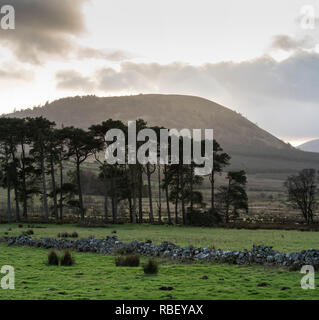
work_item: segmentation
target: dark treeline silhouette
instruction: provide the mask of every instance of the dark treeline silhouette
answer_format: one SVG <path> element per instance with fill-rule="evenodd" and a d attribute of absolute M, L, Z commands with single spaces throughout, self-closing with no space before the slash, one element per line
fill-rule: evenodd
<path fill-rule="evenodd" d="M 109 129 L 120 129 L 125 133 L 127 145 L 128 128 L 122 121 L 109 119 L 86 130 L 72 127 L 56 128 L 55 123 L 42 117 L 32 118 L 9 118 L 1 117 L 0 122 L 0 179 L 1 187 L 6 189 L 8 221 L 28 220 L 29 205 L 37 195 L 43 203 L 43 220 L 48 221 L 53 218 L 57 221 L 63 221 L 65 206 L 73 208 L 82 221 L 87 217 L 83 194 L 96 194 L 104 196 L 104 220 L 119 223 L 119 204 L 124 201 L 129 209 L 129 218 L 131 223 L 156 222 L 162 223 L 162 198 L 165 198 L 168 224 L 187 223 L 187 213 L 194 212 L 200 207 L 204 209 L 203 195 L 197 189 L 203 183 L 204 177 L 194 175 L 196 165 L 193 160 L 188 165 L 182 164 L 183 142 L 180 137 L 180 160 L 178 164 L 128 164 L 127 158 L 124 164 L 109 164 L 105 161 L 104 152 L 109 143 L 104 138 Z M 227 178 L 228 186 L 219 188 L 215 196 L 215 174 L 221 174 L 230 161 L 230 156 L 226 154 L 218 143 L 214 140 L 214 167 L 209 176 L 211 188 L 211 197 L 209 213 L 213 216 L 222 215 L 226 222 L 241 210 L 248 210 L 248 201 L 245 189 L 246 181 L 245 171 L 229 172 Z M 84 174 L 83 165 L 93 162 L 98 164 L 98 183 L 94 174 Z M 154 202 L 153 175 L 157 175 L 158 188 L 156 192 L 158 196 Z M 144 216 L 142 198 L 148 196 L 148 215 Z M 148 127 L 143 119 L 137 120 L 137 132 Z M 161 128 L 151 127 L 157 134 Z M 137 150 L 144 142 L 137 142 Z M 202 140 L 202 153 L 205 144 Z M 147 185 L 143 185 L 146 177 Z M 218 205 L 215 205 L 215 197 Z"/>

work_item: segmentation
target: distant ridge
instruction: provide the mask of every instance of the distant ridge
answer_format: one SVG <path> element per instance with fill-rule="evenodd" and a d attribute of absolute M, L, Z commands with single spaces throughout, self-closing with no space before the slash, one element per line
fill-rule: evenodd
<path fill-rule="evenodd" d="M 10 114 L 11 117 L 32 117 L 43 116 L 55 122 L 60 127 L 63 123 L 64 127 L 71 125 L 86 128 L 93 124 L 99 123 L 110 118 L 126 121 L 142 118 L 152 125 L 160 125 L 170 128 L 190 128 L 213 128 L 215 137 L 224 149 L 233 156 L 233 168 L 242 168 L 252 172 L 290 172 L 307 167 L 313 167 L 319 165 L 319 155 L 314 153 L 306 153 L 292 147 L 259 127 L 236 112 L 209 100 L 193 96 L 179 95 L 140 94 L 142 95 L 115 97 L 79 96 L 60 99 L 41 107 L 36 107 L 32 109 L 27 109 Z"/>
<path fill-rule="evenodd" d="M 310 152 L 314 152 L 319 153 L 319 139 L 314 139 L 298 146 L 297 148 L 303 151 Z"/>

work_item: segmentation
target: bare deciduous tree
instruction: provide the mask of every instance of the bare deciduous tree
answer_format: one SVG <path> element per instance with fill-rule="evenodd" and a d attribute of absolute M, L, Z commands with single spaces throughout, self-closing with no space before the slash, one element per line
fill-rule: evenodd
<path fill-rule="evenodd" d="M 316 184 L 317 174 L 315 169 L 304 169 L 296 175 L 292 175 L 288 177 L 284 184 L 287 190 L 288 196 L 288 202 L 295 208 L 300 210 L 307 224 L 313 223 L 313 212 L 316 205 L 316 201 L 315 197 L 317 192 L 317 188 Z"/>

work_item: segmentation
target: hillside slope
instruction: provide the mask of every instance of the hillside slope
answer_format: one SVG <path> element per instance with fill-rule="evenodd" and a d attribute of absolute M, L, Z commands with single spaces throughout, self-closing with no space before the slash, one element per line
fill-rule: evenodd
<path fill-rule="evenodd" d="M 63 123 L 64 127 L 71 125 L 86 128 L 109 118 L 118 119 L 125 121 L 142 118 L 152 125 L 160 125 L 170 128 L 212 128 L 216 138 L 227 152 L 233 156 L 233 168 L 243 168 L 252 172 L 290 172 L 307 167 L 315 167 L 319 162 L 319 155 L 311 153 L 306 153 L 293 148 L 251 122 L 239 114 L 227 108 L 208 100 L 199 97 L 179 95 L 153 95 L 143 95 L 116 97 L 102 97 L 90 96 L 63 98 L 41 107 L 19 111 L 9 115 L 13 117 L 30 117 L 43 116 L 55 122 L 60 127 Z"/>

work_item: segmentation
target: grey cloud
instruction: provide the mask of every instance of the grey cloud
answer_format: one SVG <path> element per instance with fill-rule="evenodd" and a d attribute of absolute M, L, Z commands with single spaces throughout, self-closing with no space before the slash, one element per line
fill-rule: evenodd
<path fill-rule="evenodd" d="M 292 126 L 301 134 L 307 131 L 304 136 L 311 136 L 315 132 L 319 136 L 319 126 L 310 126 L 319 115 L 318 101 L 319 97 L 318 85 L 319 81 L 319 54 L 298 51 L 288 59 L 278 62 L 270 57 L 266 56 L 253 60 L 239 63 L 228 62 L 195 66 L 179 63 L 161 65 L 156 63 L 144 64 L 128 62 L 122 63 L 119 71 L 109 68 L 101 69 L 92 74 L 90 83 L 95 88 L 91 91 L 112 94 L 124 92 L 141 93 L 163 93 L 186 94 L 201 96 L 215 101 L 240 111 L 250 119 L 259 123 L 266 129 L 278 135 L 291 135 Z M 81 75 L 77 74 L 79 86 L 72 89 L 83 89 Z M 64 83 L 58 80 L 58 87 L 63 89 Z M 72 82 L 77 83 L 76 79 L 72 76 Z"/>
<path fill-rule="evenodd" d="M 280 49 L 286 51 L 293 51 L 304 48 L 309 48 L 313 47 L 314 43 L 312 38 L 310 36 L 306 36 L 300 39 L 297 39 L 287 35 L 277 35 L 272 38 L 271 48 L 274 49 Z"/>
<path fill-rule="evenodd" d="M 23 68 L 19 67 L 12 63 L 8 63 L 6 64 L 2 64 L 0 67 L 0 80 L 1 82 L 18 81 L 28 81 L 33 80 L 34 76 L 34 72 L 27 70 Z"/>
<path fill-rule="evenodd" d="M 74 90 L 74 89 L 78 90 L 89 91 L 93 89 L 94 87 L 94 82 L 89 78 L 82 75 L 78 72 L 71 70 L 64 70 L 66 71 L 61 71 L 56 74 L 56 79 L 58 83 L 56 88 L 63 90 Z"/>
<path fill-rule="evenodd" d="M 91 77 L 94 84 L 95 89 L 108 93 L 127 91 L 160 92 L 171 92 L 195 94 L 205 96 L 225 96 L 225 94 L 243 96 L 269 96 L 281 100 L 287 100 L 317 102 L 319 98 L 318 84 L 319 80 L 319 55 L 315 53 L 299 52 L 285 60 L 279 62 L 268 56 L 249 61 L 239 63 L 227 62 L 197 66 L 180 63 L 174 63 L 166 65 L 155 63 L 145 64 L 128 62 L 122 63 L 120 71 L 109 68 L 103 68 L 96 71 Z M 78 78 L 82 79 L 80 73 L 72 74 L 72 79 Z M 58 78 L 59 89 L 63 86 Z"/>
<path fill-rule="evenodd" d="M 176 92 L 194 94 L 205 96 L 225 96 L 225 94 L 243 96 L 268 96 L 275 97 L 280 100 L 284 99 L 300 101 L 316 102 L 319 98 L 319 92 L 317 88 L 319 81 L 319 54 L 299 52 L 280 63 L 267 56 L 255 60 L 238 63 L 227 62 L 200 66 L 195 66 L 179 63 L 165 65 L 155 64 L 141 64 L 129 62 L 122 63 L 120 72 L 109 68 L 99 70 L 94 76 L 97 89 L 107 92 L 121 91 Z"/>
<path fill-rule="evenodd" d="M 224 91 L 223 88 L 213 76 L 207 71 L 205 66 L 198 67 L 181 63 L 174 63 L 167 65 L 161 65 L 157 63 L 145 64 L 140 64 L 129 62 L 121 63 L 121 68 L 120 73 L 110 68 L 99 70 L 96 75 L 98 89 L 102 91 L 110 93 L 115 91 L 118 92 L 124 91 L 147 92 L 168 92 L 186 94 L 190 94 L 206 96 L 209 91 L 212 96 Z"/>
<path fill-rule="evenodd" d="M 0 0 L 0 6 L 5 3 L 11 5 L 15 8 L 16 16 L 16 29 L 8 31 L 0 29 L 0 44 L 10 49 L 20 61 L 27 62 L 34 64 L 40 64 L 51 58 L 66 58 L 70 57 L 79 59 L 92 58 L 102 59 L 114 61 L 119 61 L 127 59 L 130 55 L 125 52 L 118 50 L 102 50 L 81 46 L 76 42 L 76 38 L 81 36 L 87 33 L 82 9 L 84 4 L 92 0 L 78 0 L 74 1 L 58 0 L 51 0 L 47 1 L 41 0 Z"/>
<path fill-rule="evenodd" d="M 45 1 L 41 0 L 5 0 L 7 1 L 0 0 L 0 4 L 4 2 L 14 7 L 16 15 L 16 29 L 8 31 L 4 30 L 0 31 L 0 40 L 3 45 L 9 47 L 20 60 L 37 64 L 41 63 L 44 57 L 55 55 L 58 56 L 64 56 L 71 50 L 73 45 L 71 37 L 80 35 L 85 32 L 85 26 L 83 16 L 81 10 L 83 4 L 89 0 L 77 0 L 76 5 L 74 1 L 56 0 Z"/>
<path fill-rule="evenodd" d="M 317 102 L 319 98 L 319 92 L 317 88 L 319 81 L 319 75 L 317 71 L 319 66 L 319 55 L 315 53 L 308 53 L 299 51 L 289 58 L 280 62 L 278 62 L 271 58 L 266 56 L 252 61 L 239 63 L 226 63 L 207 66 L 207 71 L 211 74 L 233 94 L 244 95 L 264 96 L 275 97 L 280 100 L 289 100 L 298 101 Z"/>

